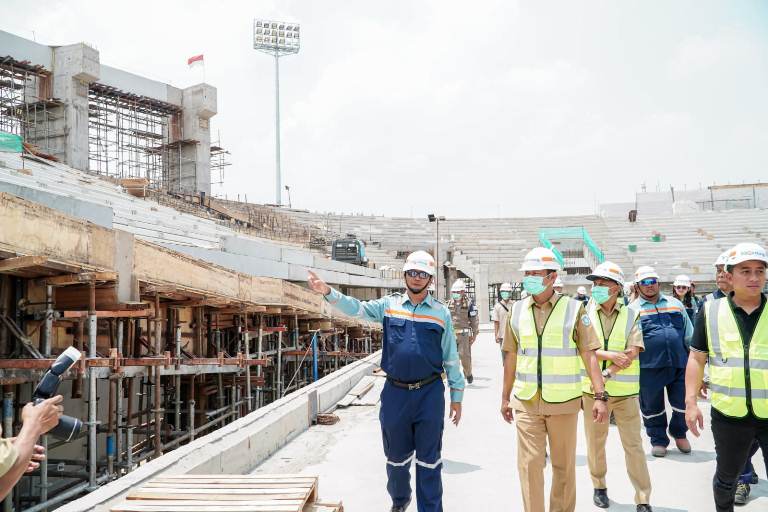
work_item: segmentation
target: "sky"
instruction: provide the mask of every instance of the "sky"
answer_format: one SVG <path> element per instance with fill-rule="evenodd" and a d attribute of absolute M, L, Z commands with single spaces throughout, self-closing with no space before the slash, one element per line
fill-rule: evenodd
<path fill-rule="evenodd" d="M 301 23 L 301 52 L 280 59 L 283 183 L 290 186 L 292 207 L 319 211 L 419 217 L 431 212 L 451 217 L 539 216 L 595 213 L 598 203 L 631 201 L 644 183 L 648 190 L 766 181 L 768 156 L 768 2 L 760 0 L 595 0 L 591 1 L 509 0 L 378 0 L 134 1 L 126 3 L 83 0 L 52 1 L 4 0 L 0 29 L 52 46 L 84 41 L 100 50 L 100 62 L 183 88 L 202 81 L 201 70 L 187 68 L 187 57 L 204 53 L 206 81 L 218 89 L 218 113 L 212 120 L 212 133 L 232 155 L 223 186 L 214 186 L 213 193 L 260 203 L 275 202 L 274 59 L 251 48 L 254 17 Z"/>

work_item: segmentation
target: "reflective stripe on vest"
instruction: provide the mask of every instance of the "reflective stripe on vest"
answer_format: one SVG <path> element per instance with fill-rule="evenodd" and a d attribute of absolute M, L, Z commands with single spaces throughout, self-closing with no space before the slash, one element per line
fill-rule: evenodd
<path fill-rule="evenodd" d="M 578 348 L 572 336 L 582 302 L 562 296 L 553 307 L 540 337 L 538 336 L 532 308 L 531 296 L 515 303 L 510 314 L 510 325 L 518 340 L 516 375 L 514 394 L 519 400 L 530 400 L 541 388 L 541 397 L 545 402 L 558 403 L 569 401 L 581 395 L 580 358 Z"/>
<path fill-rule="evenodd" d="M 634 308 L 621 306 L 607 340 L 603 330 L 602 322 L 599 316 L 600 306 L 591 301 L 588 313 L 599 339 L 603 341 L 604 350 L 615 352 L 624 352 L 627 347 L 627 341 L 638 316 L 638 311 Z M 640 367 L 638 358 L 635 358 L 629 367 L 612 376 L 612 378 L 605 381 L 605 388 L 609 395 L 618 397 L 635 395 L 639 394 Z M 582 363 L 582 392 L 593 394 L 591 381 Z M 607 360 L 602 363 L 602 370 L 611 365 Z M 623 325 L 623 328 L 616 328 Z"/>
<path fill-rule="evenodd" d="M 705 302 L 705 315 L 709 351 L 711 403 L 713 407 L 726 416 L 740 418 L 748 415 L 750 407 L 755 416 L 764 419 L 768 419 L 768 308 L 764 308 L 753 333 L 748 352 L 744 346 L 737 322 L 727 297 Z"/>

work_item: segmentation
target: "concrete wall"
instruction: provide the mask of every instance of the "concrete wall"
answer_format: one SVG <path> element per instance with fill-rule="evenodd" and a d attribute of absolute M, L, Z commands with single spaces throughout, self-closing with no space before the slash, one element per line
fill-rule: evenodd
<path fill-rule="evenodd" d="M 35 42 L 4 31 L 0 30 L 0 56 L 10 56 L 20 61 L 28 61 L 34 65 L 40 65 L 49 70 L 52 68 L 52 48 L 46 45 Z"/>
<path fill-rule="evenodd" d="M 679 214 L 684 214 L 702 210 L 701 203 L 714 202 L 714 210 L 749 208 L 768 208 L 768 187 L 762 186 L 753 187 L 746 185 L 742 187 L 723 189 L 716 189 L 674 190 L 674 199 L 671 191 L 636 193 L 638 214 L 649 216 L 669 216 Z M 622 217 L 626 218 L 629 210 L 636 208 L 634 201 L 624 203 L 608 203 L 600 205 L 600 215 L 610 217 Z M 713 208 L 705 203 L 704 208 L 708 210 Z"/>
<path fill-rule="evenodd" d="M 323 411 L 328 410 L 365 376 L 370 374 L 380 361 L 380 352 L 351 364 L 311 385 L 296 391 L 212 433 L 200 438 L 140 467 L 127 475 L 58 509 L 59 512 L 108 511 L 123 500 L 132 489 L 162 475 L 199 474 L 244 474 L 249 472 L 263 461 L 312 425 L 312 410 Z"/>
<path fill-rule="evenodd" d="M 112 228 L 113 212 L 111 208 L 81 200 L 41 191 L 6 182 L 0 181 L 0 192 L 6 192 L 31 201 L 42 204 L 67 215 L 86 220 L 103 227 Z"/>
<path fill-rule="evenodd" d="M 300 263 L 291 263 L 282 259 L 282 250 L 278 247 L 267 244 L 260 244 L 265 249 L 255 255 L 234 254 L 217 250 L 170 243 L 163 243 L 163 247 L 239 272 L 259 277 L 271 277 L 293 281 L 305 281 L 307 277 L 307 270 L 311 269 L 329 284 L 359 287 L 382 288 L 402 288 L 402 282 L 398 279 L 387 279 L 365 275 L 350 274 L 344 271 L 329 270 L 325 265 L 329 260 L 315 257 L 309 252 L 304 252 L 302 257 L 298 256 L 301 251 L 290 251 L 291 259 Z"/>
<path fill-rule="evenodd" d="M 127 92 L 156 99 L 164 102 L 173 104 L 178 106 L 182 106 L 182 90 L 167 84 L 153 80 L 109 66 L 102 64 L 99 82 L 103 84 L 115 87 Z"/>

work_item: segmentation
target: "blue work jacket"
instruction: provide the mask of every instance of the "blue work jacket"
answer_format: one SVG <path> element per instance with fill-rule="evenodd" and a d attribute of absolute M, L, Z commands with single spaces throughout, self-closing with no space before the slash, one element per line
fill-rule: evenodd
<path fill-rule="evenodd" d="M 693 331 L 693 325 L 682 303 L 677 299 L 662 294 L 655 304 L 640 297 L 632 303 L 639 310 L 645 350 L 639 354 L 640 368 L 686 368 L 690 341 Z"/>
<path fill-rule="evenodd" d="M 456 340 L 448 308 L 428 294 L 422 302 L 416 305 L 412 304 L 407 294 L 396 293 L 376 300 L 362 301 L 342 294 L 334 289 L 325 298 L 328 302 L 347 315 L 383 324 L 383 334 L 381 366 L 389 377 L 404 382 L 415 382 L 445 371 L 450 389 L 451 402 L 462 402 L 465 381 L 460 367 Z"/>

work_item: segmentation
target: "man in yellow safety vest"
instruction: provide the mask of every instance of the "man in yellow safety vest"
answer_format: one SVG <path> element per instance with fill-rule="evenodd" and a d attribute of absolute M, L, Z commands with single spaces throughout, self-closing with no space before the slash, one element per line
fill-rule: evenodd
<path fill-rule="evenodd" d="M 594 391 L 594 405 L 589 413 L 595 422 L 607 421 L 606 395 L 595 352 L 601 345 L 581 302 L 555 292 L 553 288 L 560 266 L 552 250 L 540 247 L 532 250 L 526 256 L 521 269 L 525 274 L 523 286 L 530 296 L 514 304 L 508 316 L 502 348 L 505 353 L 501 413 L 506 422 L 516 421 L 517 433 L 518 468 L 525 512 L 539 512 L 544 510 L 544 472 L 547 441 L 549 445 L 553 477 L 550 498 L 550 512 L 574 512 L 576 499 L 575 473 L 578 413 L 581 409 L 581 377 L 582 361 L 590 377 Z"/>
<path fill-rule="evenodd" d="M 763 247 L 753 243 L 740 243 L 730 250 L 726 264 L 726 276 L 732 286 L 732 292 L 725 297 L 706 301 L 704 305 L 704 314 L 697 317 L 686 373 L 686 423 L 693 434 L 698 436 L 703 424 L 703 416 L 698 406 L 697 397 L 702 384 L 704 365 L 709 360 L 711 411 L 711 427 L 717 455 L 713 489 L 715 508 L 718 512 L 733 511 L 737 482 L 747 460 L 754 438 L 758 441 L 764 455 L 768 452 L 768 310 L 764 293 L 768 255 Z"/>
<path fill-rule="evenodd" d="M 609 397 L 607 403 L 609 412 L 613 412 L 624 451 L 627 471 L 635 490 L 636 512 L 649 512 L 653 509 L 649 505 L 651 483 L 641 437 L 641 419 L 638 398 L 639 390 L 640 368 L 637 356 L 644 348 L 642 331 L 638 322 L 639 313 L 637 309 L 625 305 L 618 297 L 624 286 L 624 275 L 620 267 L 614 263 L 606 261 L 595 268 L 594 272 L 586 277 L 593 282 L 591 299 L 586 308 L 592 324 L 604 346 L 596 352 L 597 358 L 602 361 L 602 374 L 605 379 L 605 389 Z M 606 480 L 607 469 L 605 449 L 609 425 L 595 422 L 585 416 L 584 425 L 587 443 L 588 464 L 594 488 L 593 503 L 600 508 L 609 508 Z M 584 410 L 591 410 L 595 402 L 591 382 L 585 371 L 582 380 Z"/>

